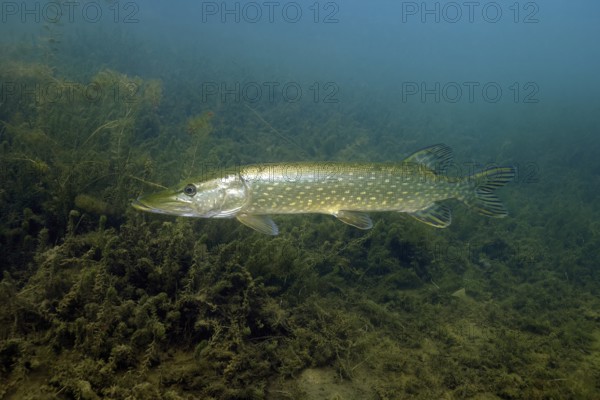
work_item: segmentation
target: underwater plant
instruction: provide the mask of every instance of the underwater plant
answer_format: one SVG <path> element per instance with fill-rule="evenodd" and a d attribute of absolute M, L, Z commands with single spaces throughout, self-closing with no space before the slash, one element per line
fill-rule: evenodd
<path fill-rule="evenodd" d="M 523 203 L 519 216 L 496 223 L 483 222 L 460 210 L 451 230 L 437 232 L 396 214 L 373 219 L 373 230 L 361 232 L 321 216 L 280 216 L 288 229 L 276 238 L 264 237 L 229 222 L 197 221 L 139 214 L 128 205 L 138 195 L 202 171 L 208 164 L 219 167 L 263 161 L 320 160 L 396 161 L 403 150 L 429 144 L 432 131 L 463 128 L 434 122 L 425 112 L 409 127 L 379 100 L 367 113 L 359 97 L 331 107 L 305 103 L 205 104 L 195 91 L 206 75 L 187 69 L 140 78 L 116 68 L 89 69 L 87 58 L 65 69 L 56 50 L 46 58 L 1 60 L 0 80 L 34 88 L 31 95 L 8 96 L 0 108 L 0 304 L 0 398 L 287 399 L 338 398 L 383 399 L 412 398 L 595 398 L 598 378 L 598 248 L 600 236 L 594 207 L 572 210 L 583 195 L 592 197 L 593 175 L 568 176 L 569 188 L 547 206 L 549 187 L 512 190 L 507 201 Z M 204 63 L 201 72 L 214 72 Z"/>

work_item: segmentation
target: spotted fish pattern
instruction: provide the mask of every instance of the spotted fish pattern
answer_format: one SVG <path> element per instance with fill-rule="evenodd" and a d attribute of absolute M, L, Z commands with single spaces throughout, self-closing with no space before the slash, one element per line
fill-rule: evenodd
<path fill-rule="evenodd" d="M 235 217 L 244 224 L 262 233 L 276 235 L 280 231 L 269 215 L 276 214 L 292 214 L 317 213 L 333 215 L 343 222 L 361 229 L 370 229 L 373 225 L 368 213 L 392 211 L 406 213 L 420 221 L 439 228 L 448 227 L 451 222 L 451 212 L 441 201 L 454 198 L 462 201 L 480 213 L 492 217 L 504 217 L 508 213 L 493 191 L 514 178 L 516 170 L 510 166 L 493 168 L 465 177 L 449 177 L 444 174 L 452 160 L 452 151 L 447 145 L 439 144 L 421 150 L 413 154 L 400 163 L 391 164 L 373 163 L 308 163 L 262 164 L 246 166 L 236 171 L 225 171 L 216 177 L 185 183 L 174 189 L 139 199 L 132 205 L 143 211 L 204 218 L 228 218 Z"/>

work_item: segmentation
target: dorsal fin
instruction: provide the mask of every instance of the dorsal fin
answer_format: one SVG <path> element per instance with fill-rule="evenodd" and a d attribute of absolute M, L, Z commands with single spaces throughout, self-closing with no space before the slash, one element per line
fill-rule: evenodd
<path fill-rule="evenodd" d="M 438 173 L 446 171 L 452 161 L 452 149 L 448 146 L 444 144 L 436 144 L 417 151 L 405 159 L 402 163 L 412 163 L 424 166 L 430 170 Z"/>

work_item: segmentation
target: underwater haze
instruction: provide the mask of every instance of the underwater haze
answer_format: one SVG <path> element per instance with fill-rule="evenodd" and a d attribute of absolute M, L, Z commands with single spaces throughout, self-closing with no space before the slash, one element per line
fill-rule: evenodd
<path fill-rule="evenodd" d="M 2 1 L 0 4 L 0 326 L 0 399 L 439 399 L 597 399 L 600 392 L 600 89 L 600 4 L 596 1 L 156 1 Z M 181 191 L 225 172 L 248 173 L 247 164 L 278 163 L 275 169 L 316 176 L 330 165 L 419 166 L 415 187 L 393 174 L 383 178 L 403 186 L 405 198 L 427 199 L 434 190 L 420 183 L 472 182 L 482 204 L 456 194 L 428 211 L 318 214 L 329 206 L 307 208 L 305 213 L 271 215 L 276 227 L 247 218 L 194 218 L 146 213 L 165 188 Z M 313 189 L 327 192 L 321 198 L 309 188 L 290 188 L 301 204 L 340 200 L 332 185 Z M 253 197 L 281 205 L 286 191 L 273 185 Z M 347 176 L 353 196 L 370 196 L 370 182 L 361 186 Z M 395 196 L 391 185 L 376 188 Z"/>

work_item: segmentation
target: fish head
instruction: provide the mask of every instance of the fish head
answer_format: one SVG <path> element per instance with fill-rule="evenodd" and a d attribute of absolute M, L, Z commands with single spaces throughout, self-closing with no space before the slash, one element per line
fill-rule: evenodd
<path fill-rule="evenodd" d="M 133 207 L 139 210 L 148 212 L 188 217 L 209 218 L 224 218 L 233 217 L 242 207 L 246 201 L 247 195 L 247 188 L 244 182 L 238 174 L 230 174 L 219 178 L 202 181 L 190 180 L 167 190 L 139 198 L 132 203 Z"/>

